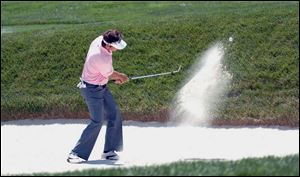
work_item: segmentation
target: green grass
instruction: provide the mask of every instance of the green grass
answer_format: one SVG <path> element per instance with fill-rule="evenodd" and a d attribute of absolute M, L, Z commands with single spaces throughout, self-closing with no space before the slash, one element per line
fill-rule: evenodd
<path fill-rule="evenodd" d="M 295 155 L 291 155 L 283 157 L 277 157 L 271 156 L 260 158 L 246 158 L 241 160 L 233 161 L 211 160 L 200 160 L 184 162 L 177 162 L 169 164 L 152 166 L 123 168 L 103 169 L 102 170 L 96 169 L 87 170 L 79 171 L 73 171 L 61 173 L 37 173 L 32 175 L 37 176 L 105 176 L 299 176 L 299 154 Z"/>
<path fill-rule="evenodd" d="M 183 82 L 191 73 L 190 69 L 198 56 L 216 41 L 223 41 L 227 48 L 225 56 L 225 64 L 234 77 L 228 94 L 224 99 L 223 105 L 218 109 L 219 117 L 236 119 L 248 117 L 261 119 L 268 118 L 299 118 L 299 2 L 293 2 L 1 2 L 1 23 L 3 27 L 16 33 L 1 33 L 1 114 L 13 116 L 17 113 L 38 113 L 55 111 L 60 112 L 74 112 L 87 111 L 76 85 L 81 73 L 85 56 L 91 41 L 107 29 L 116 28 L 122 31 L 128 44 L 127 48 L 114 54 L 114 69 L 132 76 L 157 73 L 174 70 L 182 64 L 182 71 L 176 75 L 133 81 L 121 86 L 109 84 L 122 112 L 149 114 L 170 108 L 170 103 Z M 226 41 L 232 34 L 235 39 L 231 45 Z"/>

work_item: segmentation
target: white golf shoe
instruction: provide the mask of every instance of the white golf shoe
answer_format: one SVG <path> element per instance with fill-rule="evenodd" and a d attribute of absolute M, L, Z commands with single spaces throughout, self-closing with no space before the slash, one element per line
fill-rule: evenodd
<path fill-rule="evenodd" d="M 111 160 L 119 160 L 119 155 L 114 151 L 110 151 L 102 154 L 102 159 Z"/>
<path fill-rule="evenodd" d="M 72 152 L 71 152 L 68 157 L 67 160 L 67 162 L 74 164 L 76 164 L 81 163 L 86 161 L 86 160 L 81 158 L 76 154 Z"/>

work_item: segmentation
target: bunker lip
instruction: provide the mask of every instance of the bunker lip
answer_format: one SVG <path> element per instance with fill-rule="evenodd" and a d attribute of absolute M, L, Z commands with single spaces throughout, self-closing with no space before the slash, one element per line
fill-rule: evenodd
<path fill-rule="evenodd" d="M 249 126 L 280 127 L 299 128 L 299 117 L 291 117 L 271 118 L 258 119 L 248 117 L 250 118 L 226 118 L 228 119 L 220 118 L 215 118 L 211 120 L 209 126 L 216 127 L 228 126 L 233 127 Z M 72 121 L 77 121 L 88 120 L 89 116 L 88 112 L 83 112 L 79 114 L 78 113 L 74 114 L 69 114 L 66 116 L 62 116 L 62 114 L 45 114 L 47 113 L 41 114 L 31 114 L 27 116 L 24 113 L 22 118 L 21 116 L 17 117 L 19 118 L 9 119 L 1 115 L 1 124 L 14 124 L 14 122 L 22 121 L 35 120 L 40 120 L 47 121 L 51 120 L 51 122 L 60 122 L 61 119 Z M 134 121 L 144 123 L 149 123 L 153 122 L 162 123 L 168 123 L 171 121 L 168 115 L 170 111 L 166 110 L 162 110 L 155 114 L 131 113 L 123 113 L 123 121 Z"/>

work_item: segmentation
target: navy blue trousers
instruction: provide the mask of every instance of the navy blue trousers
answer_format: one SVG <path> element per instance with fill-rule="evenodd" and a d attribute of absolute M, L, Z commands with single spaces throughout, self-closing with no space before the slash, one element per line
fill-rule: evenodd
<path fill-rule="evenodd" d="M 122 117 L 119 109 L 112 95 L 107 86 L 108 85 L 101 86 L 84 83 L 87 86 L 84 88 L 80 88 L 81 93 L 88 108 L 90 115 L 90 121 L 86 128 L 82 132 L 81 136 L 72 152 L 76 153 L 80 157 L 86 160 L 88 160 L 96 141 L 99 134 L 104 121 L 107 122 L 106 126 L 105 141 L 104 148 L 104 152 L 113 150 L 118 151 L 122 151 L 123 149 Z"/>

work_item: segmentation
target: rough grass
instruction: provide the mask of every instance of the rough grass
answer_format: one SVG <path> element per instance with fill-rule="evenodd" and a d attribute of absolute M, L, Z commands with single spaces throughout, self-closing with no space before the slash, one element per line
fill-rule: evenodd
<path fill-rule="evenodd" d="M 128 44 L 127 48 L 114 54 L 114 69 L 132 76 L 157 73 L 174 70 L 182 64 L 182 72 L 174 75 L 135 81 L 119 86 L 110 83 L 109 85 L 123 113 L 153 114 L 170 108 L 170 103 L 184 80 L 190 73 L 190 68 L 200 54 L 216 41 L 222 41 L 227 49 L 225 56 L 225 64 L 234 77 L 229 93 L 224 99 L 224 103 L 218 110 L 219 118 L 227 119 L 253 118 L 257 119 L 278 118 L 290 118 L 299 119 L 299 2 L 293 2 L 1 2 L 1 25 L 25 25 L 23 30 L 15 30 L 15 33 L 1 33 L 1 119 L 12 119 L 16 115 L 42 113 L 47 113 L 63 115 L 63 112 L 75 113 L 87 111 L 76 85 L 79 79 L 90 42 L 106 29 L 116 28 L 122 31 Z M 229 36 L 234 36 L 234 43 L 226 42 Z M 32 27 L 31 25 L 41 25 L 41 28 Z M 44 28 L 43 25 L 52 25 L 48 28 Z"/>
<path fill-rule="evenodd" d="M 37 173 L 32 175 L 37 176 L 103 176 L 299 176 L 299 154 L 282 157 L 278 157 L 270 156 L 262 158 L 246 158 L 241 160 L 233 161 L 211 160 L 199 160 L 184 162 L 177 162 L 169 164 L 141 167 L 119 168 L 121 167 L 110 169 L 101 169 L 103 170 L 96 169 L 58 173 Z"/>

